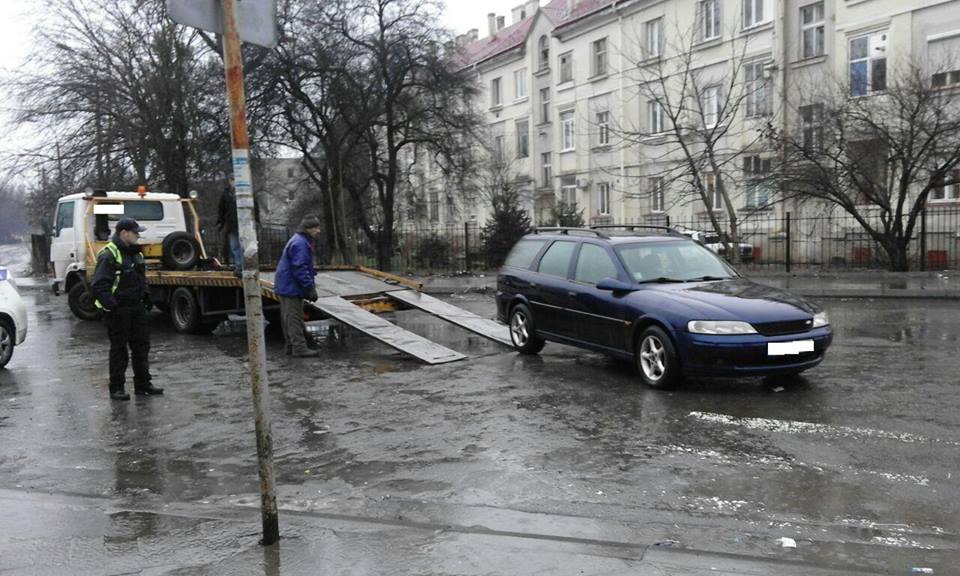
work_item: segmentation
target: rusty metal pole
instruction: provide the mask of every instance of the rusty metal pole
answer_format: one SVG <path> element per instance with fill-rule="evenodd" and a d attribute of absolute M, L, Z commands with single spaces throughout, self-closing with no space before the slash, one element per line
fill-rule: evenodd
<path fill-rule="evenodd" d="M 261 497 L 261 510 L 263 529 L 262 545 L 271 545 L 279 540 L 278 514 L 273 466 L 272 436 L 269 407 L 269 397 L 264 340 L 263 316 L 259 275 L 259 257 L 254 215 L 254 197 L 249 160 L 249 140 L 246 117 L 246 108 L 241 44 L 236 21 L 235 0 L 221 0 L 224 30 L 223 45 L 227 91 L 230 108 L 232 153 L 240 238 L 243 251 L 243 284 L 249 357 L 250 382 L 253 396 Z"/>

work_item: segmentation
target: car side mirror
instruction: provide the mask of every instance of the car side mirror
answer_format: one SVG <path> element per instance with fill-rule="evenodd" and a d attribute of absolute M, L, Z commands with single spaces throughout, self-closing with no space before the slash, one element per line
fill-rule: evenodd
<path fill-rule="evenodd" d="M 633 287 L 632 285 L 613 278 L 603 278 L 596 286 L 598 290 L 606 290 L 616 292 L 632 291 Z"/>

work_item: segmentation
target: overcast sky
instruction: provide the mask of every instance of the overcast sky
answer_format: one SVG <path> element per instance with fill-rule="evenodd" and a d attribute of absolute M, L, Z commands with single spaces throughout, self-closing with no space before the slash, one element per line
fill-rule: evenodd
<path fill-rule="evenodd" d="M 29 12 L 36 9 L 35 0 L 0 0 L 0 74 L 5 74 L 17 68 L 29 54 L 32 46 L 31 40 L 35 21 L 30 17 Z M 506 16 L 507 25 L 511 23 L 510 11 L 514 6 L 522 4 L 524 0 L 487 0 L 483 2 L 476 2 L 472 0 L 446 0 L 446 8 L 442 24 L 457 34 L 461 34 L 472 28 L 477 28 L 481 37 L 487 36 L 487 13 L 492 12 Z M 19 138 L 11 135 L 8 129 L 4 128 L 7 137 L 0 140 L 0 153 L 17 146 Z M 7 117 L 6 112 L 12 104 L 8 100 L 6 94 L 0 94 L 0 106 L 4 111 L 0 116 L 0 123 L 4 123 Z"/>

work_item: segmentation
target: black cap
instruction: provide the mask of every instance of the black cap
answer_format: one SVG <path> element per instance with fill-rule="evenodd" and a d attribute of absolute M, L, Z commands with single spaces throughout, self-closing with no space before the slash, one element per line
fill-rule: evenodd
<path fill-rule="evenodd" d="M 114 230 L 118 233 L 124 230 L 132 231 L 139 233 L 146 231 L 146 228 L 142 227 L 135 219 L 131 218 L 121 218 L 117 223 Z"/>

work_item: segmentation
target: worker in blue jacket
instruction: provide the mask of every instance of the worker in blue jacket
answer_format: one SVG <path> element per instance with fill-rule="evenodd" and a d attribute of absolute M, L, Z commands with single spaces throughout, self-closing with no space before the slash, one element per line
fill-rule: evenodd
<path fill-rule="evenodd" d="M 310 357 L 319 355 L 318 351 L 309 349 L 305 337 L 304 312 L 304 299 L 315 301 L 318 297 L 315 282 L 316 271 L 314 264 L 315 241 L 321 235 L 321 224 L 317 217 L 309 216 L 303 219 L 297 232 L 287 243 L 281 256 L 275 275 L 275 292 L 279 298 L 281 307 L 281 322 L 286 345 L 286 353 L 295 357 Z"/>

